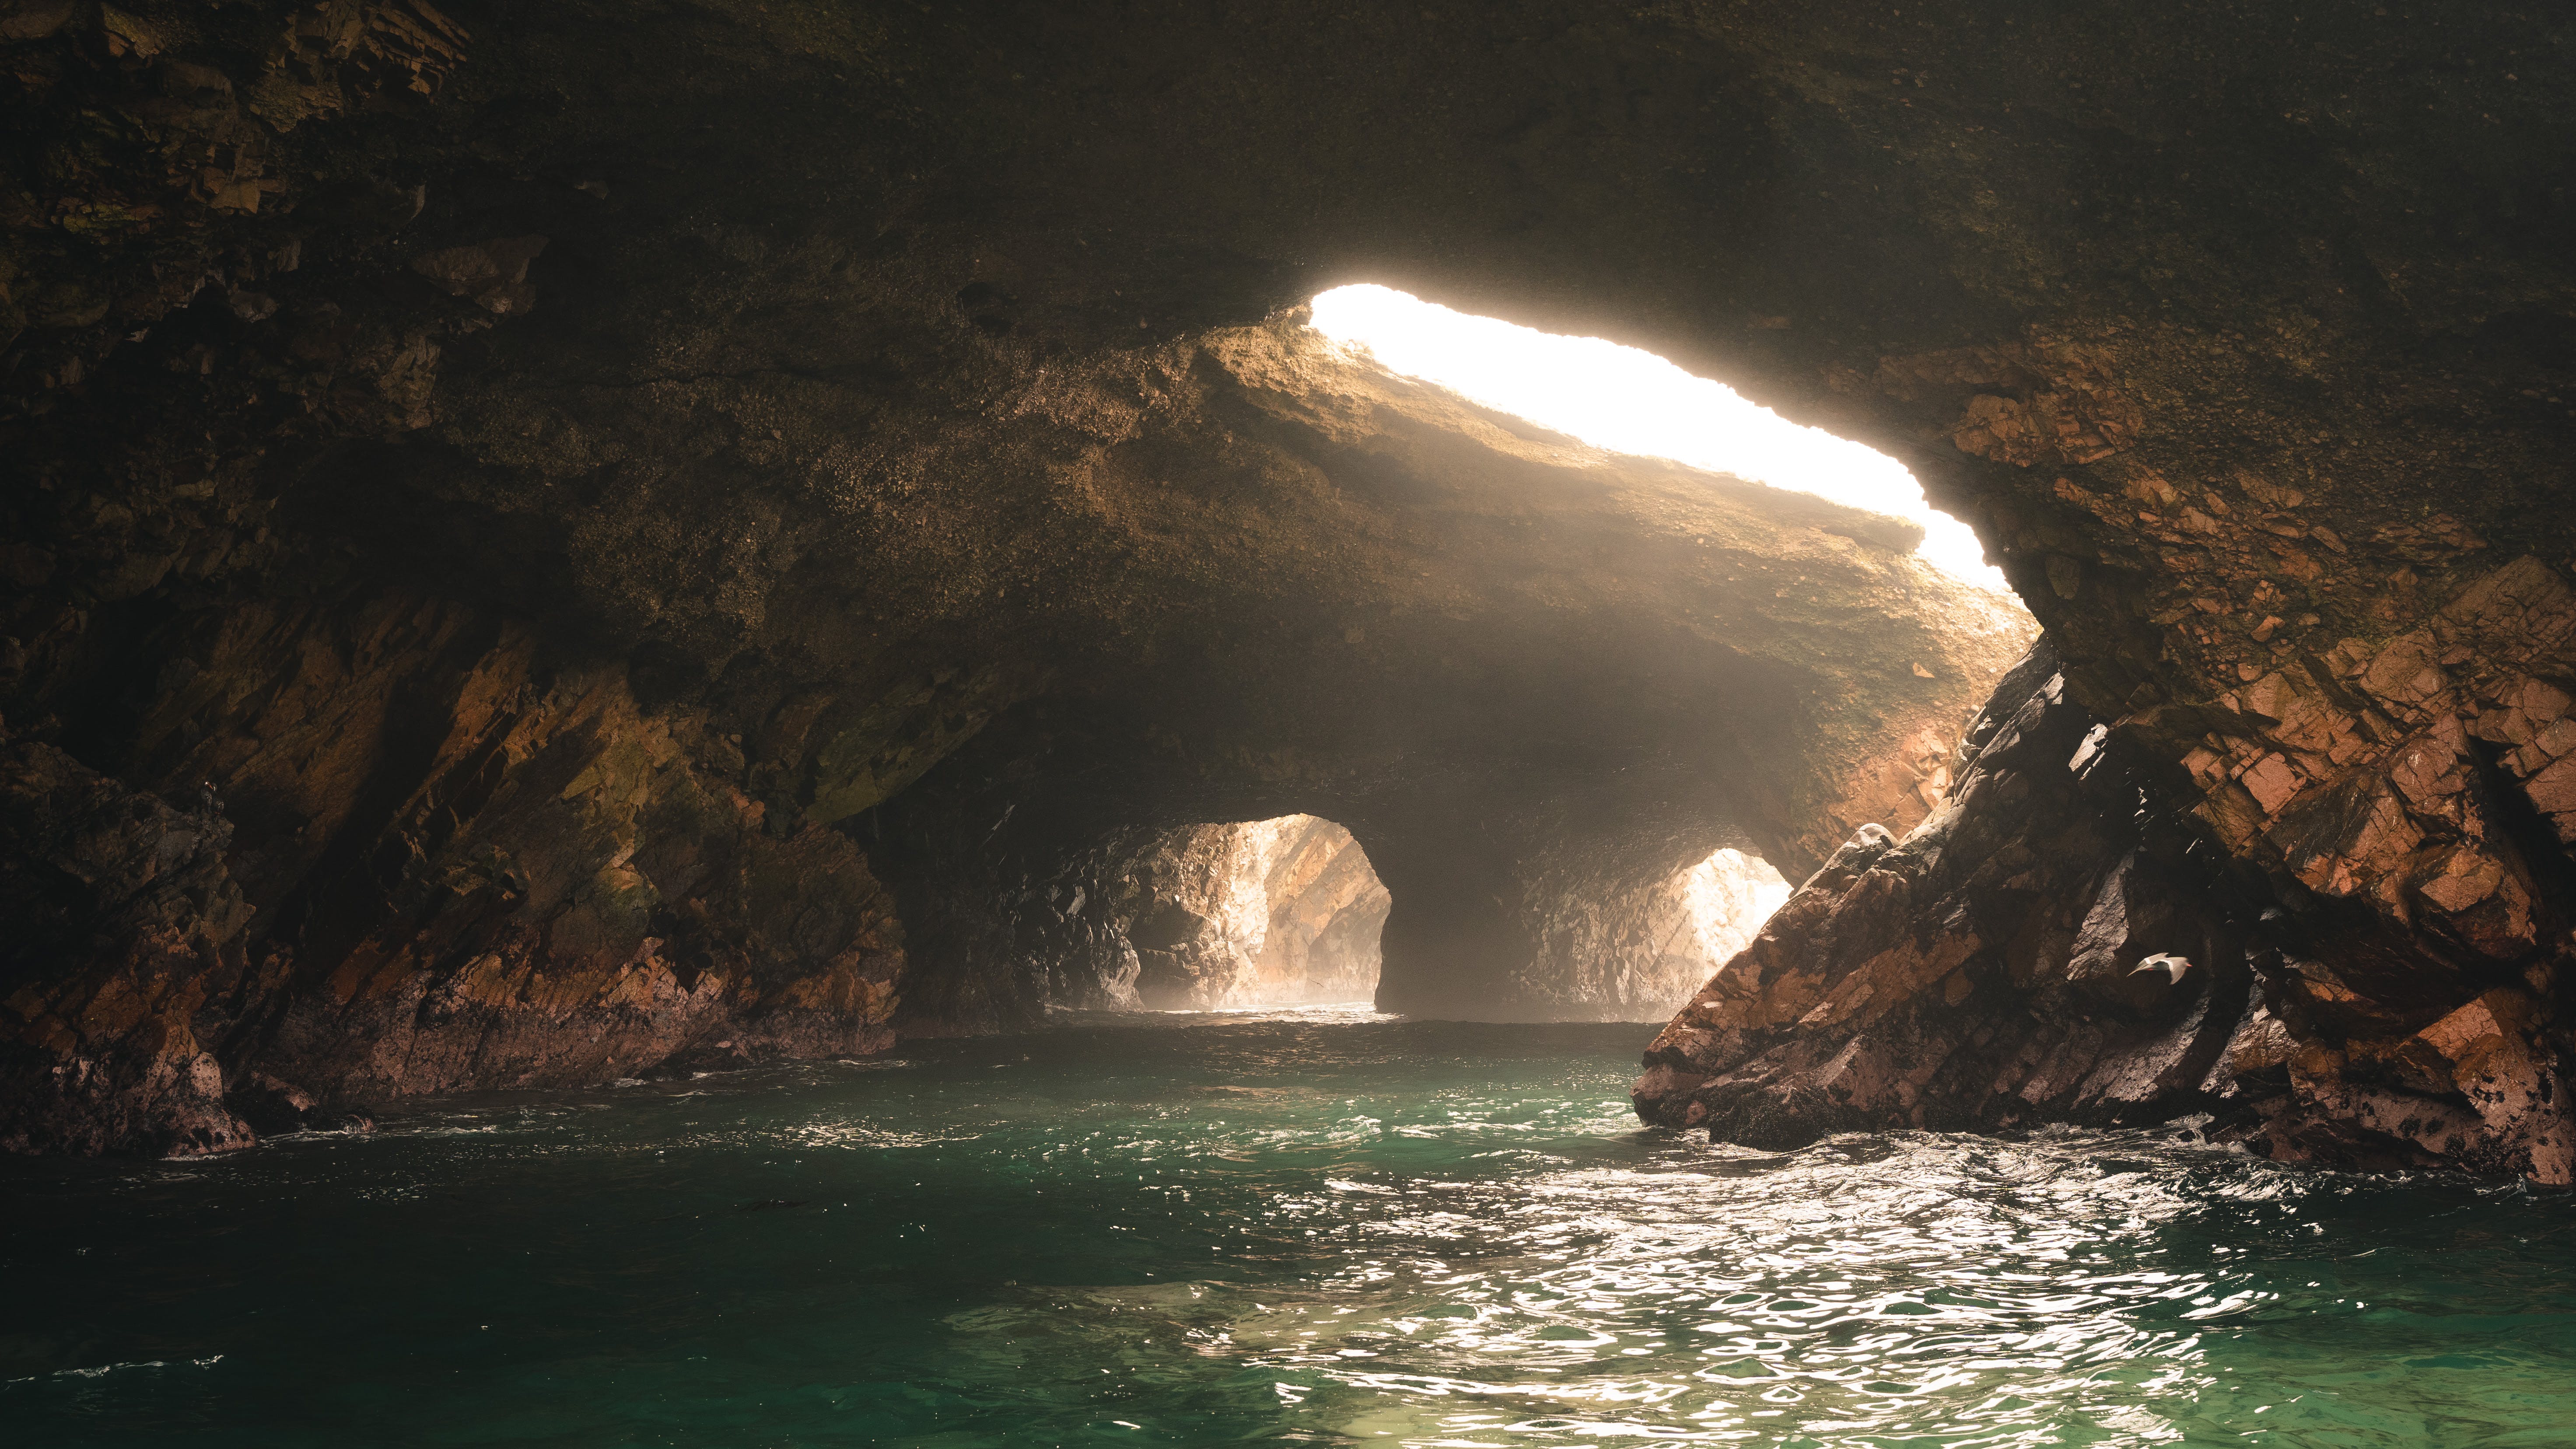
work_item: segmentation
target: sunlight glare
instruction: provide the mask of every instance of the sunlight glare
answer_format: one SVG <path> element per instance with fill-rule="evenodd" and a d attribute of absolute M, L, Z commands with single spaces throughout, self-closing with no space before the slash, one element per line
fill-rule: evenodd
<path fill-rule="evenodd" d="M 1969 584 L 2010 595 L 2011 589 L 1966 524 L 1931 507 L 1914 477 L 1899 462 L 1863 445 L 1789 422 L 1718 382 L 1694 376 L 1659 356 L 1602 339 L 1561 336 L 1458 312 L 1383 286 L 1352 284 L 1313 298 L 1313 327 L 1338 343 L 1364 347 L 1383 366 L 1608 450 L 1663 458 L 1917 522 L 1926 532 L 1918 553 L 1928 562 Z"/>
<path fill-rule="evenodd" d="M 1722 848 L 1680 875 L 1680 895 L 1704 943 L 1711 947 L 1714 960 L 1720 964 L 1749 943 L 1792 892 L 1792 886 L 1765 858 L 1732 848 Z"/>

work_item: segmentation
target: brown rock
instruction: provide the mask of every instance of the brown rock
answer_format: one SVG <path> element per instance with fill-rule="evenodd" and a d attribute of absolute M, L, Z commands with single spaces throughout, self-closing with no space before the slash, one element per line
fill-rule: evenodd
<path fill-rule="evenodd" d="M 547 248 L 548 238 L 540 236 L 499 238 L 467 246 L 448 248 L 420 256 L 411 263 L 414 270 L 453 296 L 470 299 L 486 310 L 503 316 L 524 313 L 534 307 L 535 291 L 525 278 L 529 264 Z"/>

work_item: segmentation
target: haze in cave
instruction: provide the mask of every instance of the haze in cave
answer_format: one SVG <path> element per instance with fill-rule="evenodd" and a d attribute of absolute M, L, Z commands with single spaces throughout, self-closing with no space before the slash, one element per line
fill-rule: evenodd
<path fill-rule="evenodd" d="M 0 0 L 0 1276 L 0 1419 L 26 1444 L 1785 1444 L 2556 1443 L 2575 1414 L 2576 1013 L 2576 247 L 2576 68 L 2556 15 L 2463 5 L 2181 8 L 1988 0 L 1493 7 L 560 0 Z"/>

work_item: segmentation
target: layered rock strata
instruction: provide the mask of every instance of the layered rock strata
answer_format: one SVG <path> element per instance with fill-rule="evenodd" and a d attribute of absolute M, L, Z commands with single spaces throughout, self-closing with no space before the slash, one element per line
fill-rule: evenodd
<path fill-rule="evenodd" d="M 2003 1128 L 2045 1121 L 2142 1122 L 2201 1113 L 2209 1134 L 2276 1158 L 2362 1166 L 2453 1165 L 2565 1184 L 2576 1167 L 2568 1065 L 2576 1040 L 2555 1005 L 2570 951 L 2566 896 L 2535 780 L 2547 774 L 2469 752 L 2467 731 L 2525 733 L 2526 710 L 2563 714 L 2566 695 L 2522 671 L 2565 667 L 2571 597 L 2527 561 L 2475 582 L 2428 632 L 2462 680 L 2440 695 L 2421 640 L 2403 635 L 2363 662 L 2338 659 L 2288 687 L 2274 674 L 2226 703 L 2190 760 L 2237 755 L 2240 778 L 2284 759 L 2262 747 L 2296 730 L 2315 790 L 2244 783 L 2206 765 L 2193 773 L 2206 794 L 2150 786 L 2164 759 L 2138 721 L 2104 722 L 2068 696 L 2066 676 L 2045 644 L 2007 678 L 1961 742 L 1958 781 L 1933 816 L 1901 840 L 1875 825 L 1856 834 L 1657 1036 L 1633 1093 L 1641 1116 L 1754 1146 L 1793 1147 L 1838 1130 Z"/>

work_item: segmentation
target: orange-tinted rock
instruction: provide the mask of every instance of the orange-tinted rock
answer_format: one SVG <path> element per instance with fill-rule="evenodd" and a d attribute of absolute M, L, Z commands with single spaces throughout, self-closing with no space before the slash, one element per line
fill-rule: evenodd
<path fill-rule="evenodd" d="M 1140 1005 L 1156 1011 L 1366 1001 L 1376 992 L 1380 956 L 1378 937 L 1390 900 L 1357 842 L 1339 825 L 1307 815 L 1258 822 L 1185 828 L 1161 837 L 1125 868 L 1135 875 L 1130 890 L 1104 890 L 1098 907 L 1131 949 L 1137 968 L 1118 974 Z"/>
<path fill-rule="evenodd" d="M 2272 907 L 2262 886 L 2226 870 L 2184 821 L 2114 808 L 2141 795 L 2136 769 L 2151 760 L 2139 735 L 2103 730 L 2071 700 L 2044 649 L 2008 678 L 1968 732 L 1959 780 L 1936 813 L 1903 841 L 1864 831 L 1791 898 L 1752 945 L 1720 969 L 1650 1047 L 1632 1094 L 1642 1117 L 1756 1146 L 1784 1147 L 1839 1129 L 2002 1127 L 2029 1120 L 2140 1121 L 2199 1111 L 2215 1116 L 2211 1130 L 2282 1158 L 2370 1164 L 2444 1163 L 2565 1183 L 2575 1162 L 2553 1010 L 2545 996 L 2479 985 L 2480 973 L 2423 961 L 2424 951 L 2460 952 L 2509 968 L 2549 956 L 2548 910 L 2508 836 L 2484 814 L 2447 716 L 2368 766 L 2297 791 L 2283 752 L 2262 753 L 2232 781 L 2205 745 L 2192 779 L 2286 807 L 2275 825 L 2246 824 L 2236 849 L 2274 852 L 2313 892 L 2350 901 L 2360 913 Z M 2254 715 L 2312 758 L 2336 727 L 2310 694 L 2269 682 Z"/>
<path fill-rule="evenodd" d="M 101 776 L 52 747 L 24 742 L 0 745 L 0 846 L 12 863 L 0 882 L 0 916 L 9 922 L 0 963 L 13 987 L 0 1002 L 0 1149 L 196 1155 L 248 1146 L 255 1135 L 225 1103 L 224 1070 L 211 1050 L 273 983 L 245 961 L 240 938 L 251 913 L 223 865 L 232 827 L 213 813 L 183 811 Z"/>

